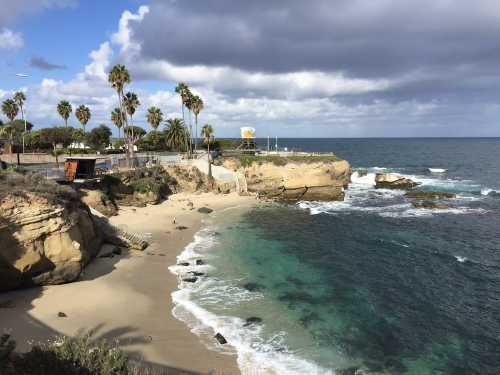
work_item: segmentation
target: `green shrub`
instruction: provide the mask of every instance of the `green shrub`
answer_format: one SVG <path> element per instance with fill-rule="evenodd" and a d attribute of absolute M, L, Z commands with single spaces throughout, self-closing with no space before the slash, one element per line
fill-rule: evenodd
<path fill-rule="evenodd" d="M 5 351 L 10 353 L 8 357 L 0 357 L 0 369 L 7 375 L 58 375 L 127 375 L 132 374 L 127 357 L 124 352 L 117 347 L 109 345 L 104 339 L 98 342 L 92 341 L 90 333 L 73 338 L 62 337 L 55 341 L 48 344 L 34 346 L 31 351 L 23 354 L 12 354 L 14 349 L 7 339 L 0 346 L 0 354 Z"/>
<path fill-rule="evenodd" d="M 272 163 L 277 166 L 283 166 L 291 162 L 311 163 L 320 162 L 333 162 L 342 160 L 335 155 L 302 155 L 282 157 L 277 155 L 259 156 L 261 155 L 241 155 L 237 157 L 243 167 L 248 167 L 255 163 L 261 164 L 267 162 Z"/>

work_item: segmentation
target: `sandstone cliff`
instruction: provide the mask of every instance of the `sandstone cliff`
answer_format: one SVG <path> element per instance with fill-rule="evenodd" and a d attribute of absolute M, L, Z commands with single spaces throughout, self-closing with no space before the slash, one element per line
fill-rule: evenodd
<path fill-rule="evenodd" d="M 232 158 L 225 161 L 224 166 L 244 175 L 248 192 L 257 192 L 266 197 L 287 200 L 321 200 L 325 201 L 336 200 L 344 200 L 344 190 L 349 184 L 352 171 L 348 162 L 344 160 L 322 160 L 318 158 L 310 157 L 296 160 L 283 158 L 269 161 L 265 158 L 254 160 L 250 163 L 242 164 L 239 160 Z"/>
<path fill-rule="evenodd" d="M 102 236 L 89 212 L 87 207 L 77 200 L 53 200 L 37 192 L 25 191 L 18 191 L 2 195 L 0 201 L 0 291 L 33 285 L 55 284 L 73 281 L 79 276 L 83 268 L 97 253 L 102 242 Z"/>

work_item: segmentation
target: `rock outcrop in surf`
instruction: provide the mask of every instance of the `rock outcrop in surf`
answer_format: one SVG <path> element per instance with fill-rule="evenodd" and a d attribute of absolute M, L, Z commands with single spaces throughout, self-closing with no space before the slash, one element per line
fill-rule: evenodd
<path fill-rule="evenodd" d="M 394 189 L 413 189 L 420 184 L 410 179 L 400 175 L 389 173 L 377 173 L 375 177 L 375 188 Z"/>

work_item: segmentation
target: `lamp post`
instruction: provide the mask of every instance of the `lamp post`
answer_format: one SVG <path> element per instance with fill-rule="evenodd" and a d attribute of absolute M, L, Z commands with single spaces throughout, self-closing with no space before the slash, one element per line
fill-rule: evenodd
<path fill-rule="evenodd" d="M 25 113 L 24 109 L 26 108 L 21 108 L 22 115 L 24 120 L 24 130 L 22 138 L 22 153 L 25 154 L 25 135 L 27 131 L 27 122 Z M 29 77 L 29 75 L 20 73 L 18 73 L 17 72 L 16 77 L 21 78 L 25 78 Z"/>

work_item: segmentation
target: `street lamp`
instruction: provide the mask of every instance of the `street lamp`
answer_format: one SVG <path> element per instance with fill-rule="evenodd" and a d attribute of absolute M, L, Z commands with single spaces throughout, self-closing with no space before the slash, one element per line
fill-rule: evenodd
<path fill-rule="evenodd" d="M 24 155 L 25 151 L 25 135 L 27 131 L 27 123 L 26 116 L 24 110 L 25 109 L 22 109 L 22 113 L 24 120 L 24 131 L 22 139 L 22 152 Z M 16 73 L 16 77 L 21 78 L 26 78 L 30 76 L 27 74 L 20 73 Z"/>

